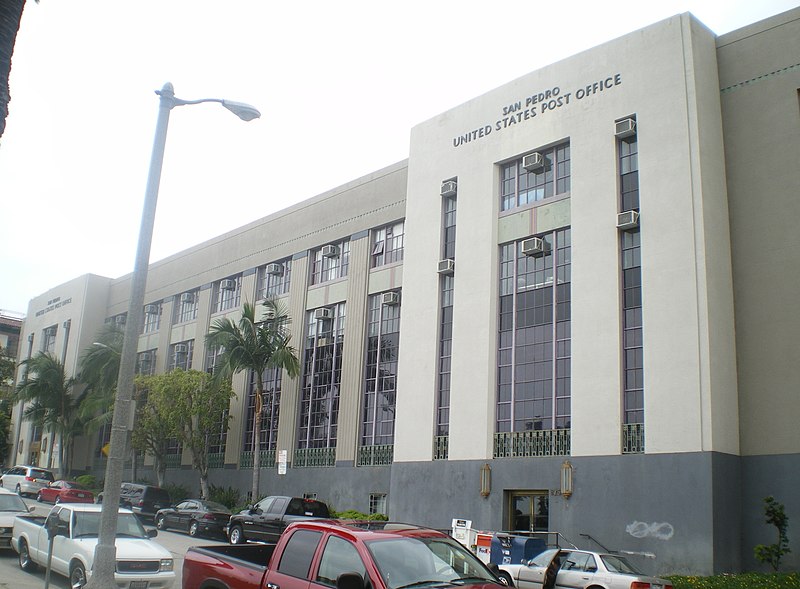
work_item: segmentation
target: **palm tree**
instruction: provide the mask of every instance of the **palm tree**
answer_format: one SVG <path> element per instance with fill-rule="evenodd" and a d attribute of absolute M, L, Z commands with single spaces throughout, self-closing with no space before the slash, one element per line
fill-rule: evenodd
<path fill-rule="evenodd" d="M 291 378 L 295 378 L 299 373 L 299 361 L 294 349 L 289 345 L 291 335 L 289 330 L 290 320 L 287 310 L 274 299 L 268 299 L 263 302 L 264 312 L 261 322 L 257 322 L 255 316 L 255 307 L 248 302 L 243 305 L 242 316 L 237 324 L 227 318 L 214 320 L 206 337 L 207 344 L 222 349 L 215 366 L 214 377 L 228 379 L 235 373 L 252 370 L 255 377 L 256 386 L 253 425 L 253 473 L 252 502 L 259 500 L 260 454 L 260 437 L 264 399 L 263 375 L 267 368 L 284 369 Z"/>
<path fill-rule="evenodd" d="M 115 323 L 107 323 L 102 327 L 97 336 L 97 340 L 84 350 L 81 356 L 79 377 L 81 381 L 87 385 L 87 393 L 81 408 L 81 414 L 90 430 L 95 431 L 104 425 L 111 422 L 112 409 L 115 398 L 124 333 L 124 329 Z"/>
<path fill-rule="evenodd" d="M 9 79 L 11 67 L 11 59 L 13 52 L 17 33 L 20 26 L 25 0 L 6 0 L 0 3 L 0 138 L 3 134 L 8 113 L 8 104 L 10 100 Z"/>
<path fill-rule="evenodd" d="M 66 476 L 70 475 L 71 465 L 68 460 L 71 456 L 74 438 L 82 431 L 79 409 L 84 393 L 75 394 L 77 383 L 74 378 L 66 376 L 64 365 L 59 360 L 44 352 L 40 352 L 35 356 L 20 363 L 26 368 L 27 375 L 15 391 L 14 402 L 22 401 L 30 404 L 23 413 L 23 418 L 41 425 L 45 432 L 51 433 L 51 449 L 54 437 L 59 436 L 61 440 L 59 451 L 59 463 Z"/>

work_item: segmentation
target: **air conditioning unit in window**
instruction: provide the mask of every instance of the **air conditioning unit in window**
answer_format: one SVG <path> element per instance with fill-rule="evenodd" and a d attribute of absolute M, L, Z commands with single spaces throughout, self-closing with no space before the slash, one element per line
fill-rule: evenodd
<path fill-rule="evenodd" d="M 530 172 L 536 172 L 540 171 L 544 168 L 545 162 L 545 158 L 540 152 L 534 152 L 524 156 L 522 160 L 522 167 L 526 170 Z"/>
<path fill-rule="evenodd" d="M 266 273 L 270 275 L 278 276 L 282 276 L 284 273 L 284 269 L 283 265 L 276 263 L 271 263 L 266 265 Z"/>
<path fill-rule="evenodd" d="M 438 273 L 444 275 L 453 275 L 455 268 L 455 259 L 445 259 L 438 262 Z"/>
<path fill-rule="evenodd" d="M 387 292 L 382 294 L 381 301 L 382 305 L 398 305 L 400 298 L 399 293 L 395 292 Z"/>
<path fill-rule="evenodd" d="M 618 213 L 617 218 L 617 228 L 622 231 L 626 231 L 640 227 L 639 226 L 639 212 L 632 210 Z"/>
<path fill-rule="evenodd" d="M 195 297 L 194 293 L 190 293 L 189 292 L 185 293 L 182 293 L 180 297 L 180 301 L 181 303 L 190 304 L 195 302 Z"/>
<path fill-rule="evenodd" d="M 316 308 L 314 312 L 314 316 L 315 320 L 328 320 L 333 318 L 333 313 L 332 309 L 325 307 L 320 308 Z"/>
<path fill-rule="evenodd" d="M 615 137 L 622 139 L 627 138 L 636 135 L 636 121 L 632 118 L 626 118 L 615 123 Z"/>
<path fill-rule="evenodd" d="M 149 315 L 154 315 L 159 313 L 159 305 L 150 304 L 145 306 L 145 313 Z"/>
<path fill-rule="evenodd" d="M 456 196 L 457 192 L 457 182 L 454 180 L 450 180 L 442 182 L 441 189 L 440 193 L 442 197 L 447 197 Z"/>
<path fill-rule="evenodd" d="M 220 290 L 227 290 L 231 291 L 236 289 L 236 282 L 235 280 L 227 279 L 223 279 L 225 280 L 220 281 Z"/>
<path fill-rule="evenodd" d="M 521 248 L 522 253 L 527 256 L 538 256 L 543 255 L 546 251 L 546 244 L 543 239 L 537 237 L 533 237 L 522 241 Z"/>
<path fill-rule="evenodd" d="M 188 345 L 184 344 L 176 344 L 174 347 L 174 352 L 176 355 L 181 354 L 186 354 L 188 351 Z"/>
<path fill-rule="evenodd" d="M 334 258 L 339 256 L 339 247 L 336 245 L 326 245 L 321 248 L 321 256 L 328 258 Z"/>

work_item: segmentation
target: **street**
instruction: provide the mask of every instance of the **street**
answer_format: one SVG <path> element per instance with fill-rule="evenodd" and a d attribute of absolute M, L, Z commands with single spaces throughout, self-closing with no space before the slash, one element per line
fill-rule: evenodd
<path fill-rule="evenodd" d="M 34 573 L 26 573 L 20 569 L 17 558 L 17 553 L 12 550 L 0 551 L 0 589 L 42 589 L 45 584 L 45 571 L 41 568 Z M 223 544 L 220 540 L 209 538 L 192 538 L 186 534 L 169 531 L 160 531 L 154 540 L 169 550 L 175 559 L 176 589 L 180 588 L 183 558 L 189 546 L 198 545 Z M 46 515 L 52 507 L 50 504 L 38 503 L 34 500 L 25 498 L 25 502 L 30 506 L 35 506 L 34 515 Z M 66 578 L 56 574 L 51 574 L 50 585 L 53 589 L 69 589 L 69 584 Z M 155 527 L 151 524 L 145 524 L 146 528 Z"/>

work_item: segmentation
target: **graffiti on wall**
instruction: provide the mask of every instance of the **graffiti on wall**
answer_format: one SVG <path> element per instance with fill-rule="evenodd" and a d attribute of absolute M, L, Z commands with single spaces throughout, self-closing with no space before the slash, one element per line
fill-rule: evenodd
<path fill-rule="evenodd" d="M 674 534 L 674 527 L 669 523 L 659 523 L 655 522 L 651 523 L 635 521 L 626 526 L 626 532 L 636 538 L 652 538 L 660 540 L 670 540 Z"/>

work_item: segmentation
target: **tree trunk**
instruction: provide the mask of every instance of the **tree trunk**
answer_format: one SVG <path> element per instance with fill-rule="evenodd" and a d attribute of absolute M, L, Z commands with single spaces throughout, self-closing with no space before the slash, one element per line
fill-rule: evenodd
<path fill-rule="evenodd" d="M 165 483 L 166 461 L 160 458 L 155 457 L 155 464 L 154 464 L 156 471 L 158 486 L 163 487 Z"/>
<path fill-rule="evenodd" d="M 208 475 L 207 471 L 205 472 L 200 472 L 200 477 L 201 499 L 209 500 L 209 490 Z"/>
<path fill-rule="evenodd" d="M 260 435 L 263 407 L 263 389 L 262 374 L 256 373 L 256 396 L 254 408 L 253 452 L 254 450 L 253 463 L 253 471 L 252 494 L 251 502 L 256 503 L 260 498 L 259 494 L 260 478 L 260 456 L 261 452 L 260 443 Z"/>

